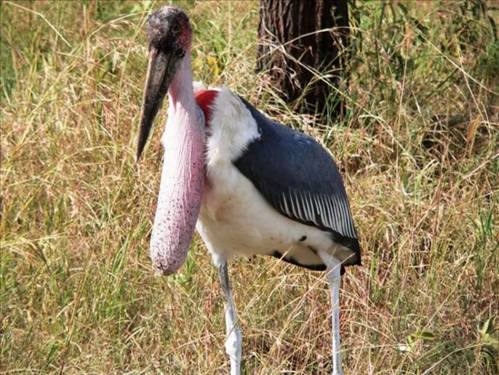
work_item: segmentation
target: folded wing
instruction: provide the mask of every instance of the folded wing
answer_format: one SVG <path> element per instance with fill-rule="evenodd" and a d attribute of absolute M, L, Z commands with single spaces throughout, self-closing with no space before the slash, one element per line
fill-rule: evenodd
<path fill-rule="evenodd" d="M 268 202 L 283 215 L 293 220 L 330 232 L 335 242 L 350 249 L 355 254 L 344 265 L 360 264 L 360 249 L 357 235 L 350 211 L 349 204 L 341 176 L 333 159 L 323 147 L 310 137 L 270 120 L 243 99 L 244 103 L 255 119 L 261 136 L 247 146 L 246 150 L 234 163 L 241 173 L 250 180 Z"/>

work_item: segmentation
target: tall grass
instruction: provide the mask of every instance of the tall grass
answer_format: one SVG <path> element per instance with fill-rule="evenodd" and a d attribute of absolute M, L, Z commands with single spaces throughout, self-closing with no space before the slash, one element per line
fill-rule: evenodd
<path fill-rule="evenodd" d="M 498 171 L 498 87 L 499 47 L 496 34 L 497 9 L 486 9 L 482 2 L 358 2 L 352 9 L 352 52 L 349 90 L 342 93 L 349 108 L 345 120 L 314 123 L 312 118 L 294 114 L 254 72 L 258 2 L 187 2 L 178 3 L 189 10 L 195 30 L 193 61 L 196 78 L 210 85 L 226 84 L 275 117 L 320 139 L 333 153 L 342 168 L 364 250 L 363 266 L 348 270 L 342 287 L 341 318 L 345 370 L 350 374 L 497 374 L 498 342 Z M 217 276 L 201 241 L 197 238 L 180 273 L 170 278 L 154 277 L 147 252 L 161 165 L 158 125 L 141 165 L 133 161 L 146 61 L 146 47 L 143 28 L 147 13 L 161 4 L 155 1 L 133 2 L 95 1 L 72 2 L 6 1 L 1 3 L 1 158 L 0 369 L 1 373 L 114 373 L 215 374 L 227 372 L 228 364 L 224 351 L 223 299 L 219 291 Z M 229 266 L 243 334 L 244 367 L 247 374 L 325 373 L 329 367 L 330 336 L 328 291 L 323 274 L 308 271 L 268 258 L 237 259 Z"/>

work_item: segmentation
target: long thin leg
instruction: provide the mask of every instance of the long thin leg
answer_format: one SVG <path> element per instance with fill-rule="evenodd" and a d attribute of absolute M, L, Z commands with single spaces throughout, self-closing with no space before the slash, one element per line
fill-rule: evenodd
<path fill-rule="evenodd" d="M 332 329 L 332 351 L 333 371 L 333 375 L 343 375 L 341 363 L 340 344 L 340 335 L 339 312 L 339 296 L 341 280 L 341 262 L 336 258 L 325 252 L 320 252 L 319 254 L 321 258 L 327 266 L 327 278 L 331 295 L 331 307 Z"/>
<path fill-rule="evenodd" d="M 240 375 L 241 359 L 242 349 L 241 351 L 242 337 L 241 332 L 237 323 L 236 311 L 229 280 L 227 262 L 225 259 L 217 262 L 217 264 L 221 285 L 226 298 L 225 309 L 225 317 L 227 337 L 225 344 L 226 353 L 230 356 L 230 361 L 231 375 Z"/>

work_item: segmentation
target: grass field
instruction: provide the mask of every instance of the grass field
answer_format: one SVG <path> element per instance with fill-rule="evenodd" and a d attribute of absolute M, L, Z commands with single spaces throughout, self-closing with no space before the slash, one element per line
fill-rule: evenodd
<path fill-rule="evenodd" d="M 159 139 L 162 126 L 157 126 L 141 164 L 136 166 L 134 156 L 147 54 L 144 25 L 147 14 L 164 2 L 84 1 L 2 1 L 0 59 L 1 141 L 0 374 L 22 373 L 97 374 L 221 374 L 229 371 L 224 349 L 223 301 L 216 272 L 201 241 L 196 237 L 187 262 L 177 275 L 168 278 L 155 276 L 148 258 L 148 243 L 160 176 L 161 154 Z M 317 137 L 332 151 L 343 171 L 364 253 L 362 267 L 347 270 L 342 287 L 341 324 L 346 374 L 497 374 L 499 349 L 498 174 L 498 114 L 499 48 L 495 27 L 498 17 L 497 3 L 489 2 L 488 12 L 476 2 L 359 2 L 352 9 L 352 53 L 349 90 L 342 92 L 349 110 L 344 121 L 319 121 L 293 113 L 254 72 L 259 3 L 250 1 L 216 2 L 189 1 L 178 3 L 187 9 L 194 25 L 193 65 L 196 79 L 211 85 L 226 84 L 277 119 Z M 323 374 L 329 367 L 330 335 L 328 290 L 323 273 L 312 272 L 269 258 L 235 260 L 230 269 L 242 332 L 245 374 Z M 165 110 L 155 124 L 164 124 Z"/>

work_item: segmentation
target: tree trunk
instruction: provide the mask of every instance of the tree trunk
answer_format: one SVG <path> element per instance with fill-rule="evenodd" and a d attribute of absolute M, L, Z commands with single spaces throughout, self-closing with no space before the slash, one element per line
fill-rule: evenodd
<path fill-rule="evenodd" d="M 342 115 L 344 110 L 341 97 L 333 87 L 339 87 L 344 64 L 349 32 L 348 25 L 348 9 L 347 0 L 260 0 L 259 44 L 257 54 L 257 71 L 267 71 L 273 86 L 287 103 L 294 103 L 296 108 L 306 113 L 317 114 Z M 318 72 L 322 80 L 314 72 Z"/>

